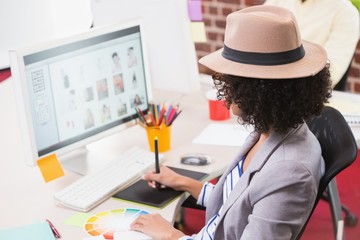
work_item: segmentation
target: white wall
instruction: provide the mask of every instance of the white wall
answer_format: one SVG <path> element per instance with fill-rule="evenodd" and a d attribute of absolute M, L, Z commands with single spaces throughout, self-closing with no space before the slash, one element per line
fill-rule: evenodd
<path fill-rule="evenodd" d="M 91 26 L 92 18 L 90 4 L 90 0 L 7 0 L 2 0 L 0 3 L 0 68 L 9 67 L 8 50 L 13 49 L 28 45 L 86 30 Z"/>

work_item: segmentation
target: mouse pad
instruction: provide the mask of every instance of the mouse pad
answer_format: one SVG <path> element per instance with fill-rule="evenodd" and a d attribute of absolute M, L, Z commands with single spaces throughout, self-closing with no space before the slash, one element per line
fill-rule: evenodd
<path fill-rule="evenodd" d="M 124 200 L 152 206 L 154 207 L 161 208 L 165 206 L 169 203 L 174 199 L 179 196 L 184 192 L 182 191 L 177 191 L 173 189 L 169 188 L 159 189 L 154 189 L 148 186 L 148 182 L 140 179 L 139 181 L 115 194 L 113 197 Z M 179 174 L 198 180 L 201 180 L 207 176 L 208 174 L 200 172 L 183 169 L 171 167 L 168 167 Z"/>

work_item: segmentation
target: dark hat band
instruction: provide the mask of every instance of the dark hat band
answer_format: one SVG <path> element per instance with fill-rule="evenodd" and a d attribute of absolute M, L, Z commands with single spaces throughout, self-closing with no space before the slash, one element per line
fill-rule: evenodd
<path fill-rule="evenodd" d="M 269 66 L 276 65 L 286 64 L 294 62 L 299 60 L 304 57 L 305 51 L 302 44 L 301 46 L 295 49 L 283 52 L 271 53 L 265 53 L 247 52 L 231 49 L 225 45 L 222 52 L 222 56 L 230 61 L 234 61 L 239 63 L 257 65 Z"/>

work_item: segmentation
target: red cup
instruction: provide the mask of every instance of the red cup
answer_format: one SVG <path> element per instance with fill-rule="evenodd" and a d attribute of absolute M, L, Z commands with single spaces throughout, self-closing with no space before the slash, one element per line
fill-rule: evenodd
<path fill-rule="evenodd" d="M 230 113 L 229 109 L 227 109 L 225 104 L 225 100 L 217 100 L 216 96 L 216 92 L 218 92 L 214 89 L 207 92 L 207 96 L 209 108 L 209 116 L 211 120 L 225 120 L 229 118 L 230 118 Z"/>

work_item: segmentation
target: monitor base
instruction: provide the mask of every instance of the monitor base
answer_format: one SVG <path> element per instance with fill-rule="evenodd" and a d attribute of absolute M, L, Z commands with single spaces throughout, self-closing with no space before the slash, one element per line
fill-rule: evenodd
<path fill-rule="evenodd" d="M 59 158 L 63 167 L 64 168 L 72 172 L 82 175 L 86 175 L 90 173 L 94 172 L 106 166 L 114 157 L 107 156 L 93 151 L 89 151 L 86 147 L 76 150 L 61 156 Z"/>

